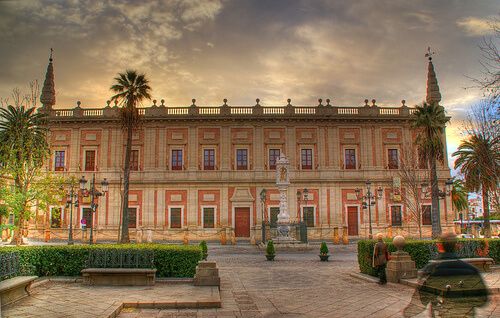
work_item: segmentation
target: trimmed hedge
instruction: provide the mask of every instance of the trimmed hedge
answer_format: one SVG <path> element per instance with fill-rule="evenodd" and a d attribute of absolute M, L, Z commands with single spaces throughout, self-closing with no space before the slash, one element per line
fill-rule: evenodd
<path fill-rule="evenodd" d="M 156 277 L 194 277 L 196 267 L 202 256 L 201 249 L 197 246 L 168 245 L 156 244 L 127 244 L 123 245 L 101 244 L 94 245 L 69 245 L 47 246 L 31 246 L 9 247 L 1 248 L 0 253 L 15 252 L 19 253 L 20 263 L 20 270 L 22 275 L 53 276 L 79 276 L 82 269 L 86 268 L 86 263 L 89 257 L 89 251 L 94 250 L 103 249 L 116 250 L 120 249 L 127 250 L 145 249 L 154 251 L 154 265 L 157 270 Z"/>
<path fill-rule="evenodd" d="M 500 264 L 500 239 L 463 239 L 458 241 L 458 247 L 457 254 L 462 258 L 485 257 L 490 257 L 494 260 L 496 264 Z M 411 258 L 415 261 L 417 269 L 423 268 L 431 259 L 435 259 L 438 255 L 438 249 L 436 244 L 437 240 L 408 240 L 403 250 L 410 254 Z M 360 272 L 373 276 L 377 276 L 375 270 L 372 266 L 373 251 L 376 240 L 360 240 L 358 243 L 358 261 Z M 388 247 L 389 252 L 395 252 L 396 249 L 391 240 L 384 240 Z"/>

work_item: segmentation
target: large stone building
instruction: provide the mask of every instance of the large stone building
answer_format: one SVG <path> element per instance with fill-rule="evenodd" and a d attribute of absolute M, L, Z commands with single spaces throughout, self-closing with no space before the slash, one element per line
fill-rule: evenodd
<path fill-rule="evenodd" d="M 256 105 L 247 107 L 223 105 L 215 107 L 198 106 L 193 98 L 192 105 L 184 107 L 170 107 L 154 100 L 152 106 L 139 109 L 143 119 L 142 126 L 134 132 L 131 160 L 131 182 L 129 200 L 129 226 L 132 238 L 141 230 L 151 230 L 154 240 L 239 240 L 260 241 L 262 219 L 274 222 L 279 209 L 279 195 L 275 183 L 275 162 L 282 153 L 290 160 L 290 187 L 288 193 L 288 202 L 291 219 L 307 223 L 309 239 L 331 239 L 335 228 L 345 229 L 349 237 L 368 237 L 371 218 L 373 232 L 408 233 L 416 234 L 417 228 L 401 198 L 405 190 L 397 176 L 403 150 L 414 147 L 416 132 L 410 127 L 413 109 L 403 104 L 395 107 L 378 107 L 375 100 L 356 107 L 333 106 L 328 99 L 315 106 L 296 106 L 289 100 L 287 106 L 265 107 L 256 99 Z M 54 73 L 51 59 L 48 67 L 42 95 L 43 111 L 49 114 L 51 156 L 46 168 L 56 173 L 91 179 L 95 175 L 97 186 L 105 177 L 109 182 L 109 193 L 97 199 L 99 204 L 94 217 L 95 239 L 100 240 L 116 240 L 120 223 L 122 171 L 126 141 L 119 120 L 119 107 L 109 103 L 103 108 L 85 108 L 78 102 L 75 108 L 55 107 Z M 41 236 L 50 225 L 52 238 L 66 238 L 69 221 L 69 209 L 62 204 L 51 208 L 45 220 L 39 216 L 31 226 L 30 235 Z M 75 238 L 79 238 L 80 220 L 85 217 L 87 225 L 91 225 L 90 198 L 80 197 L 79 206 L 73 213 L 73 225 L 76 230 Z M 372 192 L 380 189 L 382 197 L 376 200 L 368 213 L 354 190 L 359 187 L 366 194 L 365 180 L 370 180 Z M 427 102 L 439 102 L 441 98 L 432 62 L 428 61 Z M 454 216 L 450 196 L 441 200 L 441 221 L 443 228 L 452 228 Z M 430 197 L 423 200 L 426 206 L 422 222 L 425 234 L 430 235 Z M 447 159 L 438 171 L 440 189 L 450 175 Z M 265 198 L 260 195 L 265 188 Z"/>

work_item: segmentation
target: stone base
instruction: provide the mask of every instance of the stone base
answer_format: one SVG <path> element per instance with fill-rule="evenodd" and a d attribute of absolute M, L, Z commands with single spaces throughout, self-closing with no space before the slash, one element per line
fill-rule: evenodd
<path fill-rule="evenodd" d="M 0 282 L 0 305 L 4 306 L 14 302 L 24 297 L 29 296 L 31 284 L 38 276 L 18 276 Z"/>
<path fill-rule="evenodd" d="M 196 269 L 196 273 L 194 279 L 194 286 L 216 286 L 220 287 L 220 279 L 217 266 L 216 268 L 216 262 L 208 261 L 200 261 Z"/>
<path fill-rule="evenodd" d="M 83 278 L 83 283 L 87 285 L 112 286 L 151 286 L 155 284 L 155 279 L 156 269 L 142 269 L 120 268 L 89 268 L 81 271 Z"/>
<path fill-rule="evenodd" d="M 406 279 L 413 278 L 417 277 L 417 271 L 415 263 L 407 252 L 401 251 L 391 253 L 391 260 L 387 263 L 386 270 L 387 280 L 388 282 L 399 283 L 400 279 Z"/>

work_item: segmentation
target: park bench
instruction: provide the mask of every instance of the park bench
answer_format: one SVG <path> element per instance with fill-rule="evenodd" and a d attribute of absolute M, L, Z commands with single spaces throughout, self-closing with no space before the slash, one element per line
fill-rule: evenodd
<path fill-rule="evenodd" d="M 482 257 L 478 257 L 480 258 L 460 258 L 461 261 L 465 262 L 474 266 L 480 271 L 483 272 L 487 272 L 491 271 L 490 266 L 494 264 L 494 262 L 492 258 Z M 432 260 L 429 262 L 439 262 L 444 261 L 446 260 Z"/>
<path fill-rule="evenodd" d="M 90 252 L 87 264 L 87 268 L 81 271 L 83 278 L 83 283 L 88 285 L 121 286 L 150 286 L 155 284 L 156 269 L 154 269 L 154 253 L 151 251 L 129 250 L 98 250 Z"/>
<path fill-rule="evenodd" d="M 38 277 L 36 276 L 18 276 L 19 272 L 19 254 L 12 252 L 14 253 L 4 253 L 0 254 L 0 302 L 1 306 L 4 306 L 14 302 L 26 296 L 30 296 L 30 290 L 32 282 Z"/>

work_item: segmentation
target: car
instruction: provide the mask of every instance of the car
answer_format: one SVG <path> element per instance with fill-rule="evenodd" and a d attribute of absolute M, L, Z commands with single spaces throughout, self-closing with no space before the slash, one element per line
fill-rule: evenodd
<path fill-rule="evenodd" d="M 459 238 L 466 239 L 470 238 L 474 238 L 474 235 L 472 234 L 459 234 L 457 237 Z"/>

